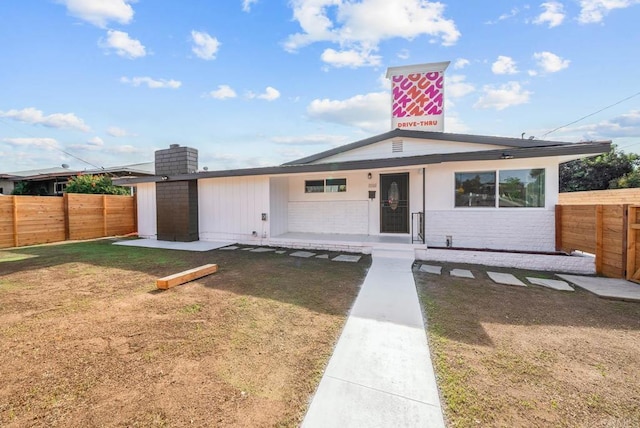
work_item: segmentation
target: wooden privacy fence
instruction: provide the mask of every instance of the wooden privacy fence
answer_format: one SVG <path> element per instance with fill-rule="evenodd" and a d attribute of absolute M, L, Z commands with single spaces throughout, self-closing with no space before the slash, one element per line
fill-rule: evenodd
<path fill-rule="evenodd" d="M 136 232 L 137 228 L 136 200 L 133 196 L 98 195 L 78 194 L 66 194 L 62 197 L 14 196 L 0 197 L 0 248 L 14 247 L 70 240 L 87 239 L 126 234 Z"/>
<path fill-rule="evenodd" d="M 595 255 L 596 273 L 610 277 L 636 280 L 640 279 L 640 238 L 638 234 L 640 230 L 640 206 L 624 204 L 600 205 L 556 205 L 556 250 L 570 252 L 577 249 Z"/>

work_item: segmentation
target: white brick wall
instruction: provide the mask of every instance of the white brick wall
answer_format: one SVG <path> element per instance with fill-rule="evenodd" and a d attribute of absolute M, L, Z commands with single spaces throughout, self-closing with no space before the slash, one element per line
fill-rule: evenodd
<path fill-rule="evenodd" d="M 426 229 L 427 246 L 445 247 L 446 243 L 446 235 L 452 236 L 453 247 L 468 248 L 550 252 L 555 250 L 555 214 L 553 210 L 539 209 L 458 209 L 442 211 L 426 211 Z"/>
<path fill-rule="evenodd" d="M 368 234 L 368 201 L 306 201 L 304 202 L 289 202 L 288 207 L 288 218 L 289 232 L 326 233 Z"/>

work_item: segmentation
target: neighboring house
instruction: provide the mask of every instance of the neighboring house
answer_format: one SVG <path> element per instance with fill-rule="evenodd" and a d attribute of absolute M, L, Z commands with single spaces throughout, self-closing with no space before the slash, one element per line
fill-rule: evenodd
<path fill-rule="evenodd" d="M 428 247 L 474 248 L 550 252 L 555 251 L 555 207 L 558 197 L 559 163 L 610 151 L 611 141 L 575 143 L 444 133 L 444 72 L 449 62 L 390 68 L 387 75 L 391 80 L 391 131 L 278 166 L 262 168 L 198 172 L 197 150 L 176 145 L 156 153 L 156 177 L 123 181 L 137 185 L 139 236 L 164 240 L 193 241 L 231 241 L 246 244 L 370 252 L 374 246 L 414 245 L 417 255 Z"/>
<path fill-rule="evenodd" d="M 84 174 L 100 175 L 107 174 L 114 178 L 123 177 L 135 177 L 152 176 L 155 172 L 154 162 L 148 162 L 129 165 L 89 170 L 77 171 L 62 167 L 47 168 L 32 170 L 0 174 L 0 194 L 10 195 L 18 183 L 28 183 L 29 191 L 30 194 L 45 196 L 61 196 L 69 180 L 74 177 Z"/>

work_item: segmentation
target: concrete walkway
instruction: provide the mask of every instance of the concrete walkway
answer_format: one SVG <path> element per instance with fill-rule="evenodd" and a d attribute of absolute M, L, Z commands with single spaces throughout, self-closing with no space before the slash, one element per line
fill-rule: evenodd
<path fill-rule="evenodd" d="M 306 428 L 319 427 L 445 427 L 421 311 L 411 268 L 414 258 L 414 251 L 394 251 L 374 250 L 372 265 L 367 275 L 304 420 L 302 426 Z"/>

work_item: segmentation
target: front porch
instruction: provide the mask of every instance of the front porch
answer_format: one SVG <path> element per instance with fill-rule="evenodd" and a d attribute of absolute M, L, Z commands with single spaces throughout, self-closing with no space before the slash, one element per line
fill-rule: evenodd
<path fill-rule="evenodd" d="M 419 249 L 426 249 L 426 245 L 421 243 L 412 243 L 412 238 L 410 234 L 378 235 L 354 234 L 307 233 L 299 232 L 288 232 L 269 238 L 269 245 L 300 249 L 330 250 L 367 254 L 371 254 L 374 249 L 412 250 Z"/>

